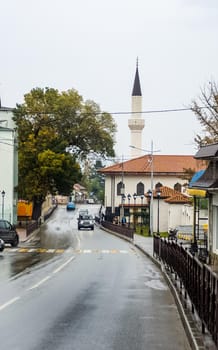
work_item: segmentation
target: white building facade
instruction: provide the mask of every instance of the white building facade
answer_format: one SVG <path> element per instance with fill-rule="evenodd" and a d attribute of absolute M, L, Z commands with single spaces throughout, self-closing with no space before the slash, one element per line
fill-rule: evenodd
<path fill-rule="evenodd" d="M 124 216 L 128 217 L 127 222 L 138 224 L 142 218 L 139 213 L 144 212 L 144 216 L 148 216 L 150 208 L 149 196 L 148 193 L 153 184 L 153 204 L 152 206 L 153 212 L 152 225 L 156 232 L 158 223 L 162 232 L 168 231 L 169 227 L 174 227 L 178 225 L 191 225 L 193 222 L 193 213 L 192 206 L 189 202 L 185 193 L 189 182 L 185 178 L 185 169 L 193 169 L 193 173 L 202 168 L 201 162 L 196 161 L 193 156 L 154 155 L 153 158 L 152 174 L 148 165 L 150 157 L 149 154 L 141 157 L 132 159 L 128 161 L 103 168 L 99 171 L 105 176 L 105 196 L 104 205 L 106 209 L 106 215 L 109 219 L 114 216 Z M 165 191 L 160 194 L 160 198 L 157 197 L 157 189 L 159 188 Z M 167 201 L 171 196 L 175 196 L 171 201 Z"/>
<path fill-rule="evenodd" d="M 13 118 L 13 112 L 11 108 L 1 107 L 0 105 L 0 162 L 1 166 L 0 179 L 0 217 L 9 221 L 14 224 L 18 223 L 17 222 L 17 197 L 18 175 L 18 159 L 16 127 Z"/>

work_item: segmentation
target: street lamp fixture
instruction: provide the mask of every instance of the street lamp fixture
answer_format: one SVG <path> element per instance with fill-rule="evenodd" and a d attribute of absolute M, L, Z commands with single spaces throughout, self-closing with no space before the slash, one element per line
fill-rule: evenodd
<path fill-rule="evenodd" d="M 156 192 L 158 202 L 157 205 L 157 235 L 160 235 L 159 224 L 159 203 L 161 195 L 161 192 L 159 188 L 158 188 Z"/>
<path fill-rule="evenodd" d="M 149 189 L 147 193 L 150 198 L 151 198 L 152 194 L 152 191 Z"/>

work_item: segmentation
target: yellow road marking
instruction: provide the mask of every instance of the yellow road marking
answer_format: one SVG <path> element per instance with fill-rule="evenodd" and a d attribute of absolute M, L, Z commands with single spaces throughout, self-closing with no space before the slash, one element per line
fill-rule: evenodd
<path fill-rule="evenodd" d="M 23 248 L 18 250 L 20 251 L 18 252 L 24 253 L 28 252 L 28 248 Z"/>
<path fill-rule="evenodd" d="M 44 253 L 48 250 L 47 249 L 43 248 L 37 248 L 36 252 L 37 251 L 39 253 Z"/>
<path fill-rule="evenodd" d="M 113 254 L 114 254 L 118 252 L 118 250 L 114 249 L 109 251 Z"/>
<path fill-rule="evenodd" d="M 64 252 L 66 250 L 62 249 L 56 249 L 56 251 L 55 252 L 59 254 Z"/>

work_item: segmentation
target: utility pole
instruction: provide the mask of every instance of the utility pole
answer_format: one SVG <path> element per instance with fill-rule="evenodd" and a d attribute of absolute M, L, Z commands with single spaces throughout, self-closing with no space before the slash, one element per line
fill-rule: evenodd
<path fill-rule="evenodd" d="M 151 168 L 150 175 L 150 181 L 151 190 L 150 188 L 151 193 L 150 202 L 150 234 L 152 237 L 153 233 L 153 178 L 154 168 L 153 159 L 154 161 L 153 153 L 156 152 L 160 152 L 160 150 L 153 150 L 153 139 L 151 142 L 151 149 L 149 150 L 147 150 L 135 147 L 136 146 L 130 145 L 131 149 L 132 148 L 138 149 L 145 152 L 148 152 L 151 158 L 150 159 L 150 170 Z"/>

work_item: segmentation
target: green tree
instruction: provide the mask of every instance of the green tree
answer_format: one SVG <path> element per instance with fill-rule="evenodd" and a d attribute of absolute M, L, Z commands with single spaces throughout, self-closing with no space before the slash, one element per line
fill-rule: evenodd
<path fill-rule="evenodd" d="M 84 179 L 84 181 L 88 190 L 89 194 L 95 199 L 101 201 L 103 204 L 104 198 L 104 185 L 105 181 L 104 179 L 104 175 L 98 172 L 99 169 L 104 167 L 101 160 L 96 160 L 92 166 L 91 165 L 90 170 L 88 178 Z"/>
<path fill-rule="evenodd" d="M 116 130 L 116 126 L 111 116 L 107 113 L 101 112 L 99 106 L 91 101 L 84 102 L 82 98 L 75 89 L 60 93 L 58 90 L 50 88 L 35 88 L 24 96 L 24 104 L 17 104 L 14 113 L 14 119 L 18 128 L 19 175 L 19 181 L 18 192 L 20 198 L 32 200 L 40 205 L 48 193 L 54 193 L 57 191 L 63 194 L 70 194 L 73 184 L 81 179 L 81 172 L 77 157 L 84 158 L 92 150 L 97 152 L 104 156 L 114 156 L 114 134 Z M 66 147 L 70 145 L 77 146 L 77 154 L 72 155 L 66 152 Z"/>
<path fill-rule="evenodd" d="M 196 115 L 200 123 L 203 127 L 204 136 L 196 135 L 195 142 L 200 146 L 204 145 L 218 142 L 218 89 L 216 83 L 213 81 L 208 83 L 208 85 L 203 89 L 201 89 L 201 93 L 198 99 L 192 101 L 191 108 Z"/>

